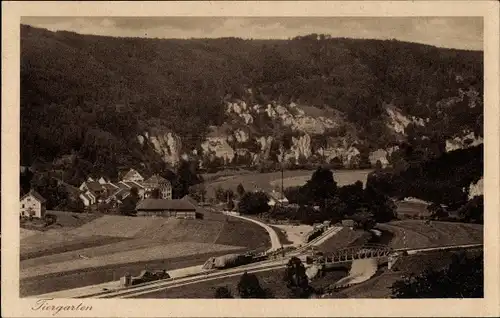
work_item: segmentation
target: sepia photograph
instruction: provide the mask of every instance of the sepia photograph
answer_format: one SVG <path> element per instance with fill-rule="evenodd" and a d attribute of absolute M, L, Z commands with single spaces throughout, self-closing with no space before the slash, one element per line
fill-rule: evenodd
<path fill-rule="evenodd" d="M 481 16 L 298 16 L 115 16 L 111 15 L 51 16 L 21 15 L 19 26 L 19 168 L 18 215 L 19 221 L 19 295 L 36 315 L 92 313 L 91 299 L 173 300 L 178 299 L 485 299 L 485 206 L 485 127 L 485 19 Z M 55 299 L 79 299 L 69 310 Z M 10 166 L 13 179 L 18 173 Z"/>

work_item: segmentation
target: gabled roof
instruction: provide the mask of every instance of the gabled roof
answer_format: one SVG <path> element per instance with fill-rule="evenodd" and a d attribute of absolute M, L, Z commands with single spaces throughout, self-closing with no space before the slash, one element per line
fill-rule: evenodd
<path fill-rule="evenodd" d="M 128 186 L 129 186 L 129 188 L 135 187 L 140 189 L 141 188 L 145 188 L 142 185 L 136 182 L 132 181 L 125 181 L 127 182 L 123 182 Z"/>
<path fill-rule="evenodd" d="M 181 199 L 184 200 L 185 200 L 192 204 L 194 206 L 196 206 L 198 203 L 195 199 L 188 195 L 186 195 Z"/>
<path fill-rule="evenodd" d="M 121 181 L 117 184 L 120 189 L 129 189 L 130 187 L 123 182 Z"/>
<path fill-rule="evenodd" d="M 276 201 L 280 201 L 280 202 L 284 201 L 288 201 L 288 199 L 281 192 L 273 191 L 267 194 L 270 199 L 274 199 Z"/>
<path fill-rule="evenodd" d="M 180 199 L 171 200 L 165 199 L 153 199 L 149 198 L 140 202 L 137 206 L 137 210 L 166 210 L 187 211 L 191 211 L 195 212 L 197 210 L 195 206 L 186 200 Z"/>
<path fill-rule="evenodd" d="M 109 191 L 113 191 L 119 188 L 113 184 L 109 183 L 105 183 L 107 184 L 102 184 L 102 187 L 106 188 L 105 189 Z"/>
<path fill-rule="evenodd" d="M 140 175 L 142 179 L 142 177 L 139 172 L 138 172 L 134 169 L 130 169 L 123 177 L 123 179 L 125 179 L 133 177 L 134 174 L 139 174 L 139 177 Z"/>
<path fill-rule="evenodd" d="M 30 190 L 29 192 L 22 197 L 21 198 L 20 200 L 22 201 L 25 198 L 29 196 L 31 196 L 35 198 L 35 199 L 41 203 L 45 203 L 46 201 L 39 193 L 33 190 Z"/>
<path fill-rule="evenodd" d="M 93 191 L 95 192 L 102 191 L 103 189 L 102 185 L 98 182 L 94 181 L 90 182 L 87 182 L 86 184 L 88 189 Z"/>

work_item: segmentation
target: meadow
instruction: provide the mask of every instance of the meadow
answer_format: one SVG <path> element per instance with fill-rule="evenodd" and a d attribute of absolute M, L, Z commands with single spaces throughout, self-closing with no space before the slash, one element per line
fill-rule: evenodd
<path fill-rule="evenodd" d="M 219 187 L 226 189 L 230 189 L 236 192 L 237 185 L 242 184 L 245 190 L 250 191 L 256 190 L 269 191 L 281 188 L 281 172 L 262 173 L 245 171 L 231 171 L 226 173 L 208 174 L 203 175 L 207 192 L 207 197 L 211 198 L 215 197 L 215 190 Z M 333 172 L 335 181 L 337 182 L 338 186 L 342 186 L 354 183 L 359 180 L 365 185 L 368 175 L 372 170 L 369 169 L 365 170 L 339 170 Z M 284 188 L 304 185 L 310 178 L 314 171 L 310 170 L 291 170 L 283 172 L 283 182 Z"/>

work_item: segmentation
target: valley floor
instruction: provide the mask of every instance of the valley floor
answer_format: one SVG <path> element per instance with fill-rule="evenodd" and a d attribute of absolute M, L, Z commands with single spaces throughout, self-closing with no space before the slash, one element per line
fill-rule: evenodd
<path fill-rule="evenodd" d="M 267 232 L 257 224 L 243 220 L 228 218 L 220 214 L 208 213 L 205 220 L 183 220 L 159 218 L 147 218 L 106 215 L 79 227 L 56 230 L 35 234 L 21 240 L 20 286 L 21 296 L 37 294 L 101 283 L 119 278 L 126 273 L 137 275 L 142 269 L 174 269 L 196 265 L 201 265 L 210 257 L 252 250 L 264 250 L 270 247 L 270 240 Z"/>

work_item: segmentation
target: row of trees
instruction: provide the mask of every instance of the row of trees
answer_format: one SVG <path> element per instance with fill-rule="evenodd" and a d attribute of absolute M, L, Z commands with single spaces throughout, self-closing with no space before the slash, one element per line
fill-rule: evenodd
<path fill-rule="evenodd" d="M 362 219 L 372 219 L 377 222 L 387 222 L 396 217 L 394 204 L 391 199 L 378 189 L 368 186 L 364 189 L 363 184 L 359 181 L 354 184 L 341 187 L 337 187 L 331 170 L 320 167 L 313 173 L 311 178 L 304 186 L 287 188 L 284 193 L 291 203 L 296 203 L 298 207 L 275 206 L 272 210 L 268 204 L 268 195 L 262 192 L 255 192 L 244 194 L 239 203 L 239 212 L 247 214 L 258 214 L 267 213 L 271 218 L 297 220 L 309 224 L 330 220 L 335 222 L 347 217 L 356 217 Z"/>

